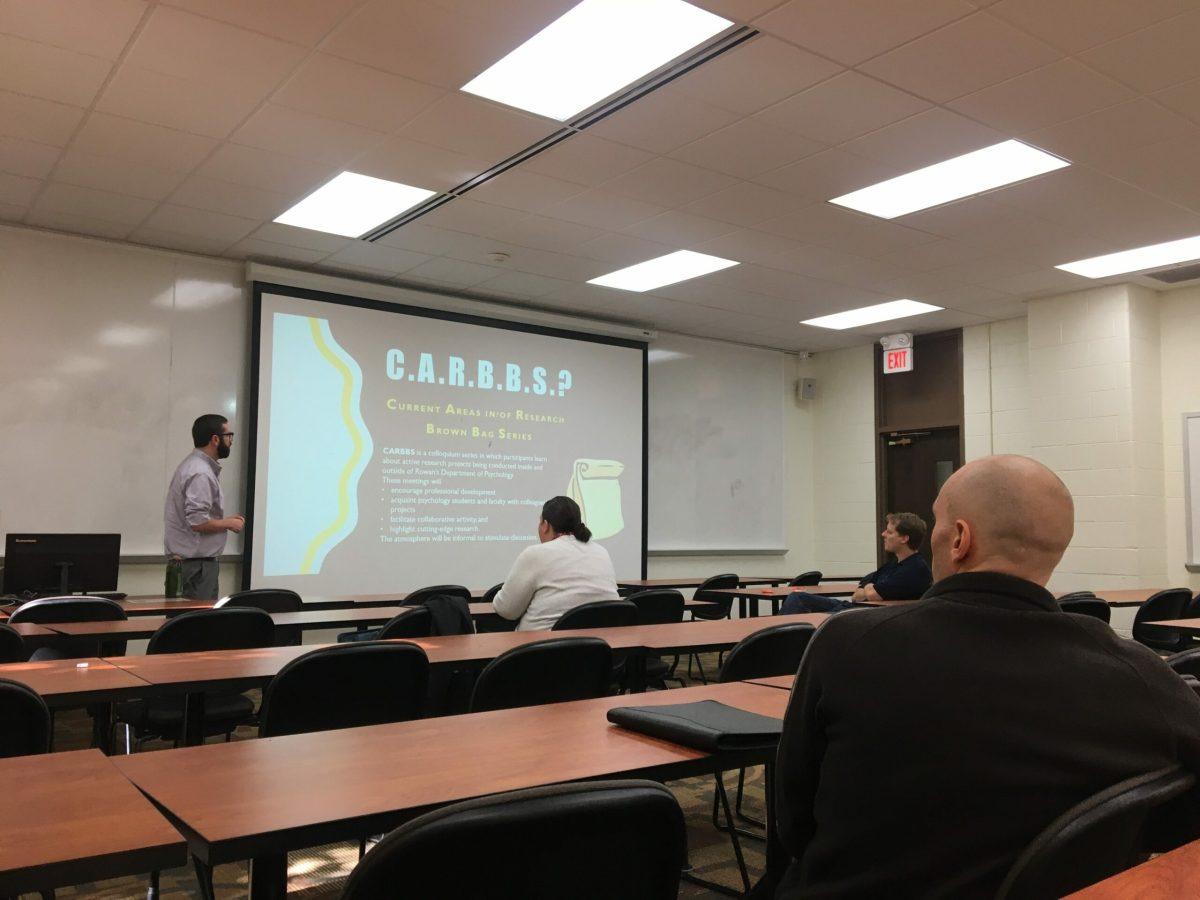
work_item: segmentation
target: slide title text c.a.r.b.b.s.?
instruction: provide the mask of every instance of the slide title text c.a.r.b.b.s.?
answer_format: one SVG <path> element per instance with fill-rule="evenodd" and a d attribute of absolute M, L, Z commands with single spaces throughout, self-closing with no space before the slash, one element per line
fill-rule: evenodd
<path fill-rule="evenodd" d="M 419 353 L 415 370 L 407 365 L 404 351 L 394 347 L 386 352 L 386 376 L 393 381 L 405 381 L 417 384 L 436 385 L 490 391 L 504 391 L 538 396 L 563 397 L 573 386 L 572 372 L 562 367 L 554 375 L 544 366 L 530 366 L 527 371 L 521 364 L 507 362 L 501 367 L 486 359 L 478 359 L 470 373 L 463 357 L 449 355 L 443 360 L 435 360 L 434 354 L 426 352 Z"/>

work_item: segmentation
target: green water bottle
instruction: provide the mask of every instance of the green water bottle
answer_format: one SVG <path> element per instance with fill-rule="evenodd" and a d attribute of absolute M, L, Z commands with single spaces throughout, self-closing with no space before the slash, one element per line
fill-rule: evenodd
<path fill-rule="evenodd" d="M 176 598 L 180 595 L 182 576 L 182 560 L 177 557 L 169 558 L 166 565 L 165 584 L 165 597 L 170 598 Z"/>

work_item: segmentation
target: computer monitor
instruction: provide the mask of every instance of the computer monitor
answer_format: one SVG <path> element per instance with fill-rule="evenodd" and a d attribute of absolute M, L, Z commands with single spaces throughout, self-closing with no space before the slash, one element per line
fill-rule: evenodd
<path fill-rule="evenodd" d="M 4 590 L 10 594 L 68 594 L 76 592 L 114 591 L 117 586 L 121 534 L 19 534 L 9 533 L 6 538 L 3 578 Z"/>

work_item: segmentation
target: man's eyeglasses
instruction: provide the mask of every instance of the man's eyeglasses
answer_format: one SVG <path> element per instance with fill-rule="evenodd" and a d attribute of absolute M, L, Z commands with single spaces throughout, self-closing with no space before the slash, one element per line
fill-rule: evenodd
<path fill-rule="evenodd" d="M 221 438 L 227 438 L 231 439 L 235 436 L 233 432 L 228 432 L 220 435 Z"/>

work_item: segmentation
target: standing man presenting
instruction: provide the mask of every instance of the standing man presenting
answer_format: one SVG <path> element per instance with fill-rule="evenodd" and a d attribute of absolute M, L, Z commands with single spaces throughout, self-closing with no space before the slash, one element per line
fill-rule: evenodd
<path fill-rule="evenodd" d="M 219 483 L 221 468 L 218 460 L 229 457 L 233 436 L 226 418 L 217 414 L 205 414 L 196 419 L 191 429 L 195 449 L 178 466 L 171 480 L 165 504 L 165 549 L 169 560 L 180 565 L 182 597 L 193 599 L 218 599 L 218 558 L 225 546 L 227 532 L 240 533 L 245 525 L 242 515 L 225 516 L 223 493 Z"/>

